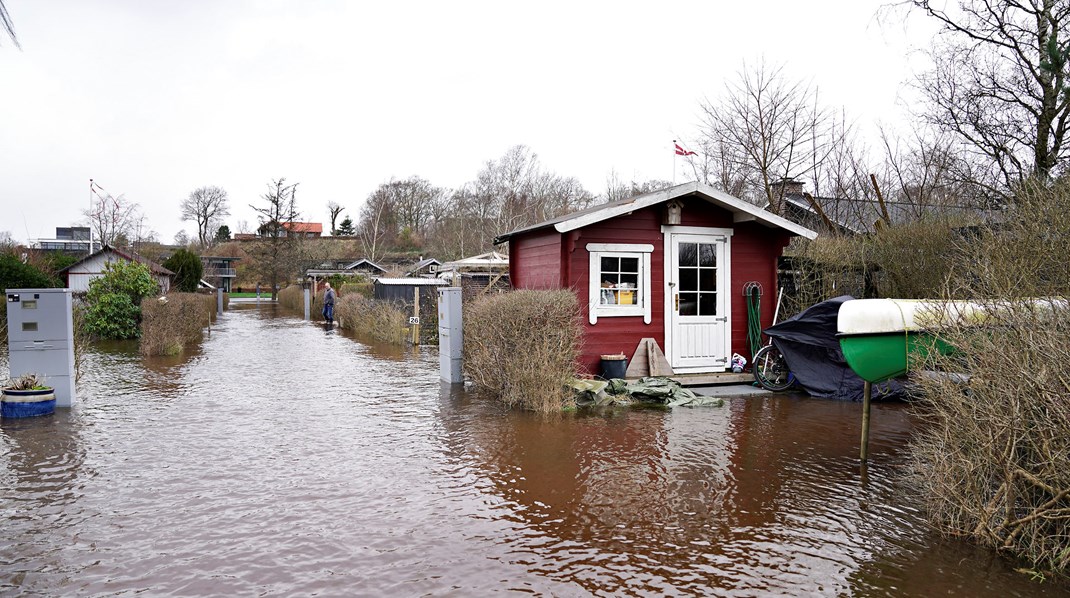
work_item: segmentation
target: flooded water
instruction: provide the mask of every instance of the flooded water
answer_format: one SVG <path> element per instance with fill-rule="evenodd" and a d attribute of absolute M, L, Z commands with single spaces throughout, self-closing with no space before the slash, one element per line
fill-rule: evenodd
<path fill-rule="evenodd" d="M 990 552 L 930 533 L 900 482 L 910 421 L 902 405 L 874 406 L 870 467 L 862 472 L 857 463 L 860 405 L 791 397 L 732 399 L 725 408 L 631 409 L 572 414 L 548 421 L 439 384 L 435 349 L 410 351 L 372 346 L 265 308 L 234 306 L 194 354 L 180 359 L 142 359 L 130 345 L 97 346 L 88 357 L 79 406 L 50 417 L 0 421 L 0 595 L 194 595 L 341 596 L 484 595 L 497 592 L 560 596 L 765 595 L 818 596 L 1067 596 L 1070 586 L 1036 583 Z"/>

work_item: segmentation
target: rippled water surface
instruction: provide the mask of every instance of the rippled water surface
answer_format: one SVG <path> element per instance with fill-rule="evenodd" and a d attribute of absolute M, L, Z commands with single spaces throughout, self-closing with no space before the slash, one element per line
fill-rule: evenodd
<path fill-rule="evenodd" d="M 435 349 L 410 351 L 372 346 L 265 308 L 235 307 L 190 357 L 143 360 L 130 345 L 99 346 L 88 355 L 77 407 L 45 418 L 0 421 L 0 595 L 39 594 L 476 596 L 505 591 L 541 595 L 1053 596 L 1070 594 L 1070 585 L 1038 584 L 987 551 L 931 534 L 899 483 L 910 422 L 901 405 L 875 405 L 870 467 L 863 473 L 856 462 L 860 412 L 859 405 L 789 397 L 734 399 L 724 408 L 582 412 L 547 421 L 439 384 Z"/>

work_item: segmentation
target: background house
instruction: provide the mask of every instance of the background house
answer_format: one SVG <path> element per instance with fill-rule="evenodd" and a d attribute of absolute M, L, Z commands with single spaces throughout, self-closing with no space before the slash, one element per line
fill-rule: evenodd
<path fill-rule="evenodd" d="M 572 289 L 578 296 L 586 325 L 579 367 L 597 374 L 601 354 L 622 352 L 632 357 L 643 338 L 654 338 L 676 374 L 727 371 L 732 353 L 751 356 L 747 343 L 748 312 L 743 288 L 755 284 L 763 290 L 759 325 L 768 326 L 772 321 L 777 285 L 777 260 L 793 235 L 816 239 L 815 232 L 700 182 L 688 183 L 624 200 L 612 202 L 501 235 L 494 242 L 508 244 L 512 285 L 519 289 Z"/>
<path fill-rule="evenodd" d="M 237 274 L 233 263 L 241 259 L 236 257 L 214 256 L 201 256 L 201 260 L 203 268 L 203 280 L 217 288 L 221 288 L 226 292 L 231 293 L 233 282 Z"/>
<path fill-rule="evenodd" d="M 283 222 L 280 226 L 279 237 L 286 237 L 319 238 L 322 234 L 322 223 L 294 222 Z M 269 236 L 275 221 L 272 221 L 261 225 L 257 230 L 259 237 Z M 248 235 L 243 235 L 239 234 L 234 237 L 239 240 L 247 240 Z"/>
<path fill-rule="evenodd" d="M 31 248 L 46 251 L 59 251 L 72 254 L 79 253 L 88 254 L 93 249 L 100 248 L 100 241 L 91 241 L 91 229 L 87 227 L 56 227 L 55 239 L 35 239 L 31 241 Z"/>

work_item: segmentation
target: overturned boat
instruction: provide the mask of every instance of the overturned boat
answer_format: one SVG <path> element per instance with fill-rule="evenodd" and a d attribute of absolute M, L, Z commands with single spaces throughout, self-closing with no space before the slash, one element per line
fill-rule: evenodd
<path fill-rule="evenodd" d="M 840 306 L 837 322 L 837 336 L 847 364 L 862 379 L 871 382 L 879 382 L 905 375 L 912 366 L 917 366 L 933 351 L 948 353 L 951 347 L 932 332 L 957 322 L 982 320 L 988 308 L 979 303 L 963 301 L 918 300 L 900 299 L 859 299 L 845 302 Z"/>

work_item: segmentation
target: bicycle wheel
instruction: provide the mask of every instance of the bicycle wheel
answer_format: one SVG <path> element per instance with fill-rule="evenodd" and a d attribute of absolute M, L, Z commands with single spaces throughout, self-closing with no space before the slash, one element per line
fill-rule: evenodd
<path fill-rule="evenodd" d="M 786 390 L 794 384 L 794 379 L 781 352 L 774 345 L 769 344 L 759 350 L 755 355 L 753 361 L 753 372 L 755 380 L 764 388 L 774 392 L 778 392 Z"/>

